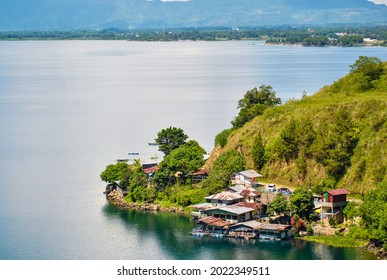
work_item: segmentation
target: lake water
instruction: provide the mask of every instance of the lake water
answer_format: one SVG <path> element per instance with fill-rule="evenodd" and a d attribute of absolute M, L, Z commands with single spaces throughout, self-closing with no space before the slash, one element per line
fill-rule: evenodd
<path fill-rule="evenodd" d="M 372 255 L 359 250 L 347 249 L 335 249 L 328 246 L 294 240 L 278 243 L 229 240 L 197 239 L 189 235 L 191 224 L 188 218 L 166 213 L 152 214 L 120 210 L 107 204 L 103 194 L 104 184 L 99 179 L 100 172 L 117 158 L 127 158 L 129 152 L 139 152 L 142 160 L 148 162 L 155 154 L 161 156 L 156 147 L 147 146 L 162 128 L 174 126 L 183 128 L 190 138 L 197 140 L 209 153 L 213 147 L 214 136 L 223 129 L 230 127 L 230 120 L 237 114 L 236 103 L 247 90 L 262 84 L 271 85 L 283 100 L 301 97 L 303 91 L 311 94 L 347 73 L 350 65 L 361 55 L 375 56 L 387 61 L 386 48 L 308 48 L 277 46 L 265 46 L 260 42 L 172 42 L 80 41 L 32 41 L 28 42 L 0 42 L 0 243 L 0 259 L 373 259 Z"/>

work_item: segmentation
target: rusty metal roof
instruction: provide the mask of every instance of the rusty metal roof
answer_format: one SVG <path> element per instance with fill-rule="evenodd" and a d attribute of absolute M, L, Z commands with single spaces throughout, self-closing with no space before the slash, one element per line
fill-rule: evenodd
<path fill-rule="evenodd" d="M 230 226 L 230 228 L 238 227 L 242 225 L 253 229 L 255 230 L 261 228 L 262 223 L 252 220 L 250 221 L 249 221 L 238 223 L 234 225 Z"/>
<path fill-rule="evenodd" d="M 260 193 L 256 190 L 252 189 L 245 189 L 247 190 L 243 190 L 240 194 L 244 196 L 248 196 L 253 197 L 259 196 Z"/>
<path fill-rule="evenodd" d="M 230 222 L 222 220 L 222 219 L 214 217 L 215 216 L 210 216 L 199 220 L 199 222 L 206 224 L 211 226 L 222 227 L 230 225 Z"/>
<path fill-rule="evenodd" d="M 248 202 L 242 201 L 244 202 L 241 202 L 234 204 L 235 206 L 242 207 L 250 208 L 255 210 L 256 209 L 260 207 L 261 205 L 260 203 Z"/>
<path fill-rule="evenodd" d="M 327 192 L 332 195 L 334 196 L 338 195 L 349 194 L 349 191 L 345 189 L 336 189 L 334 190 L 328 190 Z"/>
<path fill-rule="evenodd" d="M 143 170 L 146 174 L 158 171 L 160 168 L 158 166 L 155 166 L 151 167 L 143 169 Z"/>
<path fill-rule="evenodd" d="M 262 223 L 262 224 L 260 228 L 260 229 L 269 230 L 274 230 L 283 231 L 289 228 L 291 228 L 291 225 L 277 224 L 270 224 Z"/>
<path fill-rule="evenodd" d="M 204 175 L 209 173 L 209 171 L 205 169 L 201 169 L 195 172 L 190 174 L 191 175 Z"/>

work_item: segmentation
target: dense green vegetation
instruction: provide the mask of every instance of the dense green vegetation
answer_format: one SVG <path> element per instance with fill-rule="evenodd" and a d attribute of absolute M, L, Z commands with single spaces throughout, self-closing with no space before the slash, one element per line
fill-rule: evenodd
<path fill-rule="evenodd" d="M 159 150 L 163 152 L 166 156 L 170 154 L 172 151 L 180 146 L 185 143 L 185 141 L 188 137 L 181 128 L 172 127 L 168 127 L 170 128 L 162 129 L 159 133 L 158 131 L 157 137 L 155 140 L 156 144 L 159 146 Z"/>
<path fill-rule="evenodd" d="M 336 247 L 356 248 L 364 246 L 368 243 L 367 242 L 366 240 L 359 239 L 355 239 L 347 236 L 338 235 L 334 236 L 327 236 L 317 235 L 315 236 L 307 236 L 303 237 L 304 240 L 317 242 L 322 243 Z"/>
<path fill-rule="evenodd" d="M 230 29 L 221 27 L 208 29 L 204 28 L 168 29 L 154 29 L 122 30 L 115 28 L 111 28 L 98 31 L 93 30 L 55 31 L 10 31 L 0 32 L 0 40 L 118 40 L 141 41 L 168 41 L 189 40 L 198 41 L 247 40 L 267 40 L 267 43 L 276 44 L 300 44 L 306 46 L 326 46 L 330 45 L 341 46 L 356 46 L 364 44 L 363 38 L 368 38 L 377 40 L 376 45 L 386 46 L 387 42 L 387 32 L 385 26 L 345 26 L 338 25 L 324 27 L 318 26 L 300 26 L 295 28 L 291 28 L 287 26 Z"/>
<path fill-rule="evenodd" d="M 246 123 L 251 120 L 255 117 L 263 114 L 265 110 L 269 107 L 274 106 L 281 104 L 281 99 L 276 97 L 276 93 L 271 86 L 261 85 L 258 90 L 256 87 L 246 92 L 243 98 L 238 101 L 238 109 L 240 109 L 239 113 L 231 122 L 233 128 L 240 128 Z"/>
<path fill-rule="evenodd" d="M 332 244 L 336 246 L 361 246 L 368 240 L 387 249 L 387 81 L 387 64 L 374 57 L 360 57 L 351 67 L 350 73 L 312 96 L 303 96 L 301 100 L 290 100 L 282 106 L 271 87 L 265 86 L 248 91 L 238 103 L 240 110 L 237 118 L 249 111 L 249 119 L 242 124 L 223 131 L 215 137 L 215 151 L 206 163 L 203 158 L 205 152 L 195 140 L 185 141 L 188 137 L 181 128 L 170 127 L 159 132 L 156 139 L 160 149 L 166 154 L 153 178 L 147 178 L 138 159 L 131 165 L 120 163 L 108 166 L 101 174 L 101 179 L 106 182 L 117 182 L 130 192 L 124 200 L 140 203 L 151 202 L 165 206 L 182 207 L 202 202 L 205 196 L 224 190 L 230 183 L 230 176 L 234 173 L 254 167 L 263 174 L 265 179 L 297 187 L 289 201 L 279 194 L 268 207 L 267 212 L 269 216 L 285 214 L 288 218 L 292 215 L 291 221 L 297 230 L 313 231 L 306 222 L 314 219 L 312 200 L 312 193 L 321 193 L 327 189 L 343 187 L 351 191 L 352 195 L 358 195 L 364 202 L 360 204 L 351 201 L 343 212 L 350 229 L 346 236 L 324 237 L 308 237 L 308 239 Z M 210 170 L 208 178 L 198 184 L 192 184 L 190 175 L 204 166 Z M 336 226 L 335 221 L 330 221 L 331 226 Z M 261 106 L 259 110 L 254 109 L 257 105 Z"/>
<path fill-rule="evenodd" d="M 265 180 L 278 182 L 287 185 L 311 188 L 319 194 L 325 189 L 343 187 L 348 189 L 354 194 L 363 194 L 383 181 L 387 180 L 386 174 L 387 158 L 386 154 L 387 96 L 386 70 L 387 62 L 382 63 L 378 58 L 360 57 L 351 67 L 351 72 L 331 85 L 325 87 L 319 92 L 311 96 L 304 95 L 301 100 L 291 100 L 280 106 L 272 106 L 265 109 L 263 113 L 259 113 L 241 128 L 233 128 L 223 146 L 217 146 L 217 155 L 229 150 L 238 149 L 245 159 L 247 168 L 257 168 L 264 176 Z M 206 166 L 210 166 L 215 158 L 210 158 Z"/>

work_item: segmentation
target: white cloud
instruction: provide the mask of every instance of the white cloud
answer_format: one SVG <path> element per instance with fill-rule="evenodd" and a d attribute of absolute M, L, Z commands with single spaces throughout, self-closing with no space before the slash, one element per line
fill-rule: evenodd
<path fill-rule="evenodd" d="M 367 1 L 373 2 L 377 4 L 383 4 L 387 6 L 387 0 L 369 0 Z"/>

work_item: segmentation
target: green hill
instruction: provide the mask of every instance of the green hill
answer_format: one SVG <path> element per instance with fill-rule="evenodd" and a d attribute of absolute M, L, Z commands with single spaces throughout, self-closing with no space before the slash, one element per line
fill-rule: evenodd
<path fill-rule="evenodd" d="M 217 146 L 213 152 L 207 164 L 209 168 L 218 156 L 229 150 L 236 149 L 243 155 L 247 163 L 247 168 L 254 168 L 260 171 L 264 176 L 263 180 L 296 187 L 300 186 L 321 189 L 325 188 L 340 187 L 346 188 L 353 193 L 362 194 L 366 191 L 375 188 L 378 183 L 387 180 L 387 62 L 382 62 L 376 58 L 360 57 L 351 67 L 351 73 L 311 96 L 305 96 L 300 100 L 290 100 L 283 105 L 269 107 L 264 110 L 263 114 L 256 117 L 239 128 L 232 131 L 223 147 Z M 258 134 L 262 138 L 264 147 L 259 154 L 256 142 Z"/>

